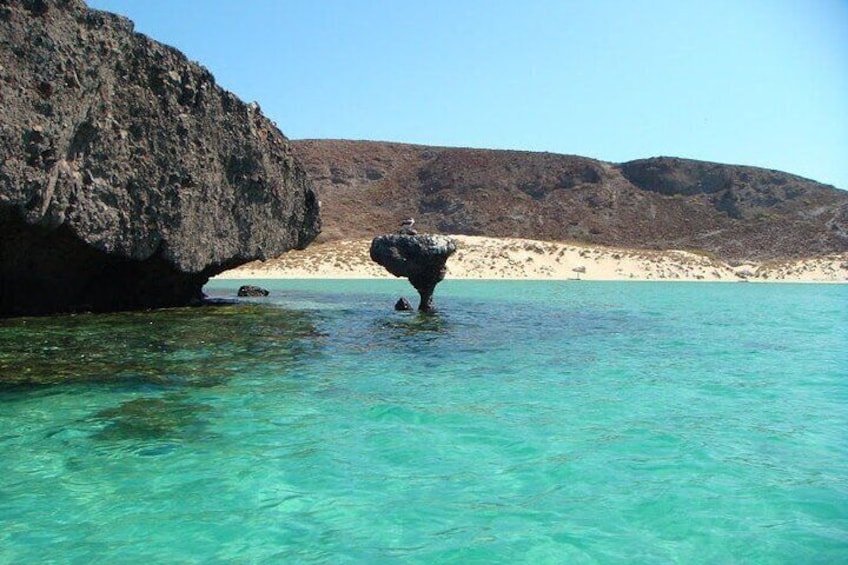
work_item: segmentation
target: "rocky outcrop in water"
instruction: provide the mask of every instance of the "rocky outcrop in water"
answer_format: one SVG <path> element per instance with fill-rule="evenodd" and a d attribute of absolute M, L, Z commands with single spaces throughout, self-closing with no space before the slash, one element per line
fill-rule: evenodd
<path fill-rule="evenodd" d="M 410 311 L 414 308 L 405 297 L 400 297 L 393 308 L 397 311 Z"/>
<path fill-rule="evenodd" d="M 81 1 L 7 0 L 0 2 L 0 292 L 0 315 L 40 314 L 76 310 L 100 311 L 182 305 L 201 299 L 201 289 L 210 276 L 252 260 L 276 256 L 292 248 L 305 248 L 320 231 L 319 204 L 304 171 L 292 156 L 289 142 L 255 103 L 246 104 L 216 84 L 213 75 L 181 53 L 133 31 L 133 22 L 112 14 L 88 9 Z"/>
<path fill-rule="evenodd" d="M 437 284 L 443 280 L 446 273 L 446 261 L 456 250 L 456 241 L 448 236 L 428 234 L 413 235 L 405 234 L 388 234 L 373 238 L 369 252 L 371 259 L 382 266 L 394 276 L 407 278 L 420 295 L 419 311 L 428 312 L 433 310 L 433 293 Z"/>
<path fill-rule="evenodd" d="M 258 286 L 252 285 L 243 285 L 238 288 L 237 295 L 239 297 L 266 297 L 270 294 L 269 290 Z"/>

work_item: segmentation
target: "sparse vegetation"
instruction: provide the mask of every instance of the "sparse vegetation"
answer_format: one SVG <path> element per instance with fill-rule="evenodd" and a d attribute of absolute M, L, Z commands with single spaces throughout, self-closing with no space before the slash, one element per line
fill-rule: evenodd
<path fill-rule="evenodd" d="M 750 274 L 743 276 L 744 264 L 733 266 L 702 252 L 640 250 L 608 248 L 590 248 L 570 243 L 537 242 L 512 239 L 503 240 L 458 236 L 459 248 L 448 264 L 448 278 L 542 278 L 575 279 L 575 268 L 586 267 L 587 278 L 611 278 L 661 280 L 781 280 L 796 278 L 811 278 L 817 280 L 848 281 L 848 256 L 839 254 L 808 261 L 774 261 L 760 265 L 752 265 Z M 240 272 L 262 272 L 266 277 L 279 273 L 294 277 L 327 276 L 390 277 L 384 270 L 371 261 L 368 253 L 370 239 L 318 243 L 302 251 L 292 251 L 277 259 L 245 266 Z"/>
<path fill-rule="evenodd" d="M 551 242 L 570 242 L 633 249 L 688 249 L 718 262 L 793 259 L 848 252 L 848 227 L 840 214 L 848 202 L 847 192 L 785 173 L 754 168 L 671 158 L 646 159 L 615 165 L 581 157 L 527 152 L 445 148 L 376 142 L 310 140 L 293 142 L 294 151 L 313 179 L 323 205 L 324 230 L 320 242 L 367 238 L 396 229 L 399 220 L 413 212 L 422 231 L 535 240 L 539 255 L 554 252 Z M 595 213 L 592 203 L 613 202 L 617 204 L 603 214 Z"/>

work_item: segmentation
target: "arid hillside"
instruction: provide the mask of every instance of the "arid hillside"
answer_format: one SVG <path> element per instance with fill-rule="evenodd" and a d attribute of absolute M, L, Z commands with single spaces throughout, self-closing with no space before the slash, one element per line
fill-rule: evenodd
<path fill-rule="evenodd" d="M 663 157 L 614 164 L 577 156 L 527 152 L 433 147 L 381 142 L 329 140 L 293 141 L 294 152 L 312 179 L 322 204 L 323 231 L 320 241 L 369 237 L 395 229 L 402 218 L 413 216 L 421 230 L 458 234 L 578 242 L 631 248 L 696 250 L 737 262 L 801 258 L 848 251 L 848 193 L 814 181 L 774 170 Z"/>

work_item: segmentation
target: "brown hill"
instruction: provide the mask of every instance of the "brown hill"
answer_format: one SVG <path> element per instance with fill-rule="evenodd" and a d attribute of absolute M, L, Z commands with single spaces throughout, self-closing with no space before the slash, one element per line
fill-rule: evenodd
<path fill-rule="evenodd" d="M 783 172 L 757 168 L 664 157 L 614 164 L 577 156 L 528 152 L 434 147 L 382 142 L 330 140 L 293 141 L 294 151 L 312 179 L 322 203 L 323 241 L 367 237 L 395 229 L 402 218 L 413 215 L 422 229 L 447 233 L 569 241 L 638 248 L 702 250 L 733 261 L 799 258 L 848 251 L 848 192 Z"/>

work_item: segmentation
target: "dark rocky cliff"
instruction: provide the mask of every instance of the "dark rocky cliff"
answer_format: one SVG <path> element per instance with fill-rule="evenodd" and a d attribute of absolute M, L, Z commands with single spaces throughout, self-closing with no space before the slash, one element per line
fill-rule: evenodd
<path fill-rule="evenodd" d="M 113 310 L 186 304 L 201 297 L 201 288 L 210 276 L 251 260 L 279 255 L 291 248 L 304 248 L 319 233 L 318 201 L 287 140 L 256 104 L 246 104 L 216 85 L 213 75 L 178 51 L 133 31 L 133 23 L 122 17 L 89 9 L 79 0 L 0 0 L 0 257 L 0 315 L 42 313 L 80 309 Z"/>
<path fill-rule="evenodd" d="M 378 142 L 331 140 L 293 141 L 295 152 L 312 178 L 321 199 L 326 239 L 369 237 L 394 229 L 402 218 L 414 215 L 422 229 L 445 233 L 569 241 L 636 248 L 701 250 L 731 261 L 760 261 L 808 257 L 848 251 L 848 192 L 790 174 L 772 170 L 664 157 L 614 164 L 583 157 L 545 153 L 433 147 Z"/>

